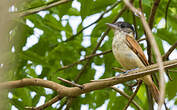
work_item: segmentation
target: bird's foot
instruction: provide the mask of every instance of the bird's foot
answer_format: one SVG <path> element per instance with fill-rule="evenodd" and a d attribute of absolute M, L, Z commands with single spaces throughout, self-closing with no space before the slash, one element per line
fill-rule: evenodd
<path fill-rule="evenodd" d="M 139 69 L 140 68 L 136 68 L 134 69 L 128 70 L 125 72 L 124 73 L 124 74 L 128 74 L 128 73 Z"/>
<path fill-rule="evenodd" d="M 123 73 L 118 73 L 120 74 L 116 75 L 120 77 L 126 75 Z"/>

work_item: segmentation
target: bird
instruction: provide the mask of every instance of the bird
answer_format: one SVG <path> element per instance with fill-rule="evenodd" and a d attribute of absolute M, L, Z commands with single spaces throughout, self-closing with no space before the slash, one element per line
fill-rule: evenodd
<path fill-rule="evenodd" d="M 108 26 L 114 30 L 114 35 L 112 43 L 112 51 L 115 58 L 120 64 L 124 69 L 129 70 L 135 69 L 138 68 L 142 68 L 149 65 L 149 64 L 142 49 L 138 43 L 135 39 L 135 31 L 133 26 L 127 22 L 120 22 L 120 21 L 113 24 L 109 23 L 106 23 Z M 148 87 L 150 91 L 150 92 L 157 103 L 159 102 L 159 91 L 157 87 L 153 81 L 150 75 L 147 75 L 141 78 L 140 78 Z"/>

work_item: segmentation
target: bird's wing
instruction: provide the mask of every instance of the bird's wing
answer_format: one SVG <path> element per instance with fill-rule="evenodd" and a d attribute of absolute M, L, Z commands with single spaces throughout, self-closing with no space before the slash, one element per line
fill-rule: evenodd
<path fill-rule="evenodd" d="M 149 65 L 149 64 L 144 54 L 142 49 L 135 39 L 128 35 L 126 35 L 126 39 L 128 47 L 138 56 L 145 66 Z"/>

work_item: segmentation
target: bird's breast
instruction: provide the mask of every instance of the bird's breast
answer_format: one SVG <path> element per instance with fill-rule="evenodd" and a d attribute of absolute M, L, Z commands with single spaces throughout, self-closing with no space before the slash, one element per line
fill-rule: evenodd
<path fill-rule="evenodd" d="M 137 55 L 130 49 L 126 43 L 126 41 L 125 37 L 114 37 L 112 44 L 112 50 L 114 55 L 116 59 L 124 68 L 130 70 L 128 69 L 133 69 L 139 67 L 144 67 L 143 63 L 141 61 Z"/>

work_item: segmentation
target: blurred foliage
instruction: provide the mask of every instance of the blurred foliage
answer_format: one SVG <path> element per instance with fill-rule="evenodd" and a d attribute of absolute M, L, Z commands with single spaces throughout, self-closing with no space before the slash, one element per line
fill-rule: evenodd
<path fill-rule="evenodd" d="M 8 70 L 9 80 L 16 80 L 24 78 L 39 78 L 51 80 L 66 86 L 71 86 L 67 84 L 57 80 L 58 76 L 71 81 L 74 81 L 78 74 L 80 73 L 81 69 L 86 62 L 85 61 L 73 67 L 57 72 L 55 71 L 65 65 L 67 65 L 79 60 L 85 56 L 90 55 L 96 46 L 101 36 L 106 29 L 105 23 L 113 21 L 114 17 L 118 15 L 119 11 L 123 8 L 124 4 L 122 2 L 109 12 L 98 22 L 92 27 L 90 34 L 87 29 L 70 41 L 66 42 L 64 41 L 81 30 L 86 24 L 88 25 L 94 22 L 98 17 L 93 16 L 98 16 L 113 5 L 117 0 L 75 0 L 70 2 L 48 9 L 39 13 L 29 15 L 15 20 L 15 23 L 10 30 L 10 38 L 11 54 L 11 59 L 8 63 L 9 67 Z M 165 41 L 171 45 L 177 41 L 177 10 L 176 5 L 177 1 L 172 0 L 169 9 L 168 7 L 167 27 L 164 25 L 160 27 L 158 26 L 160 22 L 164 22 L 167 0 L 162 0 L 156 14 L 153 31 L 161 53 L 164 54 L 164 47 L 162 41 Z M 110 89 L 102 89 L 104 90 L 99 90 L 76 97 L 71 106 L 71 110 L 80 110 L 82 105 L 86 105 L 90 109 L 96 109 L 103 106 L 106 101 L 107 110 L 121 110 L 129 100 Z M 49 91 L 41 87 L 26 87 L 10 90 L 11 97 L 9 97 L 9 110 L 13 105 L 20 110 L 23 110 L 25 106 L 35 106 L 40 102 L 41 96 L 45 96 L 45 102 L 57 95 L 55 91 Z M 98 78 L 105 78 L 114 76 L 116 72 L 111 67 L 120 67 L 119 63 L 117 63 L 112 53 L 109 53 L 104 55 L 94 57 L 90 62 L 83 74 L 78 81 L 79 84 L 87 83 L 95 78 L 95 74 L 100 70 L 95 69 L 93 65 L 100 66 L 104 66 L 103 74 Z M 56 2 L 58 0 L 28 0 L 22 1 L 11 4 L 18 10 L 26 10 Z M 174 75 L 171 76 L 175 79 L 166 83 L 166 96 L 167 100 L 174 100 L 176 106 L 176 91 L 175 86 L 177 86 L 177 80 Z M 146 90 L 143 85 L 134 100 L 145 110 L 148 109 L 147 103 Z M 111 30 L 105 40 L 98 49 L 101 52 L 111 49 L 111 45 L 113 36 L 113 31 Z M 153 2 L 148 0 L 142 0 L 143 9 L 147 18 L 148 19 Z M 131 11 L 126 10 L 121 17 L 121 19 L 133 24 L 133 19 Z M 140 39 L 144 34 L 144 32 L 140 21 L 138 17 L 136 17 L 138 32 L 138 38 Z M 46 108 L 46 110 L 55 110 L 67 99 L 63 98 L 57 105 Z M 124 86 L 124 92 L 131 96 L 132 91 L 126 86 Z M 78 25 L 73 25 L 74 19 L 79 19 L 80 21 Z M 135 0 L 134 5 L 139 8 L 139 1 Z M 88 46 L 83 45 L 83 42 L 91 42 Z M 146 50 L 146 45 L 142 45 L 143 49 Z M 132 108 L 136 109 L 134 105 L 130 104 Z M 90 21 L 91 17 L 93 21 Z M 169 74 L 175 74 L 171 72 Z M 34 44 L 31 46 L 27 45 Z"/>

